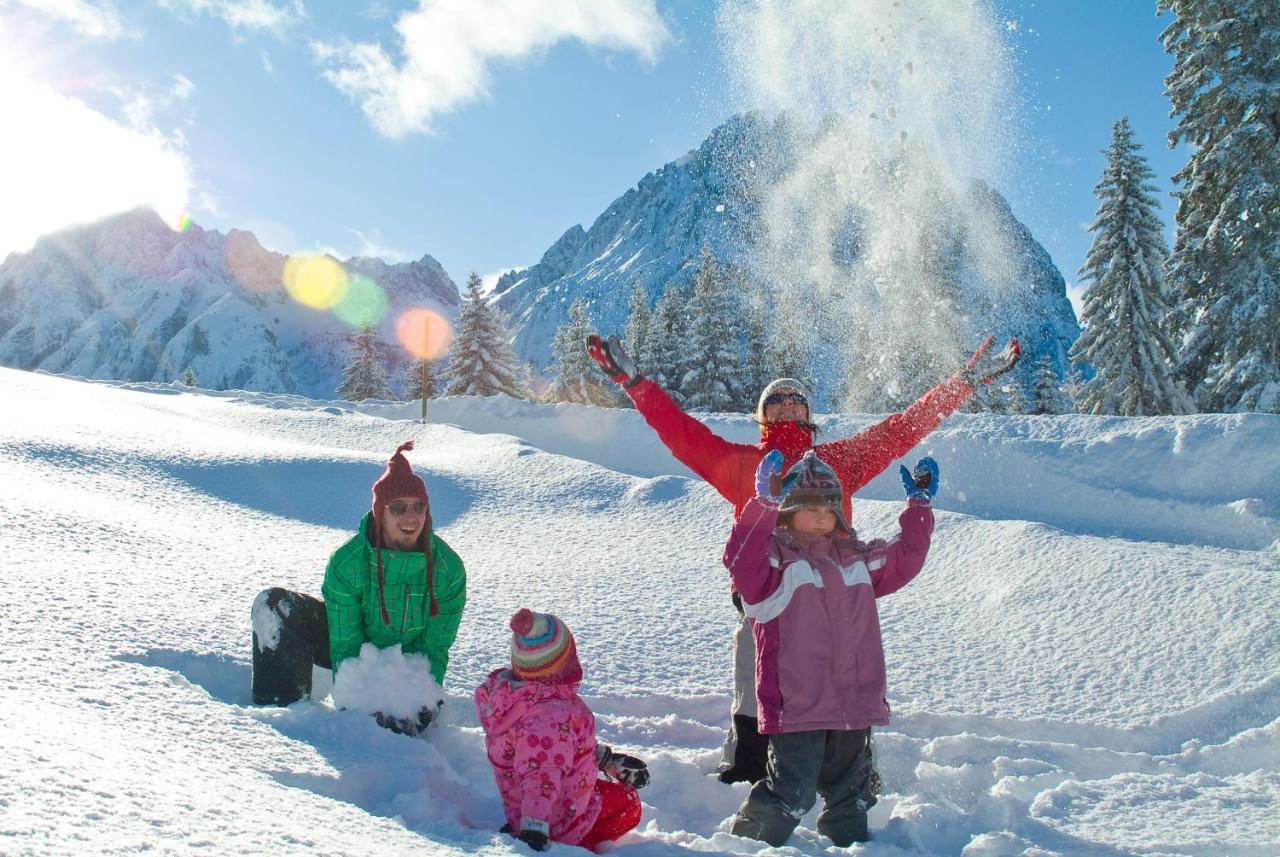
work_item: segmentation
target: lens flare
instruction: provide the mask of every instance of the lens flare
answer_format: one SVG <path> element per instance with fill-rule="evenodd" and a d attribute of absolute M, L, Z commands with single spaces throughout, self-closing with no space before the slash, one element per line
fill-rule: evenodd
<path fill-rule="evenodd" d="M 282 280 L 287 292 L 298 302 L 313 309 L 328 310 L 338 306 L 348 289 L 348 279 L 343 267 L 328 256 L 294 256 L 285 263 Z"/>
<path fill-rule="evenodd" d="M 360 274 L 350 275 L 345 293 L 333 312 L 338 318 L 355 328 L 369 324 L 378 325 L 389 311 L 389 303 L 384 290 L 376 282 Z"/>
<path fill-rule="evenodd" d="M 436 311 L 421 307 L 411 307 L 400 314 L 396 322 L 396 333 L 398 341 L 413 357 L 420 359 L 435 359 L 444 353 L 451 343 L 453 332 L 450 322 Z"/>
<path fill-rule="evenodd" d="M 193 222 L 192 219 L 188 213 L 185 212 L 178 218 L 176 231 L 181 232 L 187 231 L 191 226 Z"/>

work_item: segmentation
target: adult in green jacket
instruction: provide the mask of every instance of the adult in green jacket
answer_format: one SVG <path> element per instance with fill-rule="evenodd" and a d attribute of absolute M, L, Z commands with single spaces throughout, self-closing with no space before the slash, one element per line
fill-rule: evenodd
<path fill-rule="evenodd" d="M 414 448 L 411 440 L 400 446 L 373 487 L 372 510 L 362 518 L 358 533 L 338 549 L 330 558 L 322 588 L 323 600 L 278 588 L 266 590 L 256 598 L 253 609 L 253 696 L 255 704 L 287 705 L 309 694 L 312 664 L 337 671 L 343 660 L 358 655 L 365 642 L 383 648 L 399 644 L 403 652 L 426 655 L 434 680 L 442 685 L 465 603 L 465 568 L 456 553 L 433 531 L 425 482 L 413 472 L 404 454 Z M 379 723 L 396 731 L 416 733 L 428 725 L 435 711 L 424 708 L 416 721 L 378 717 Z"/>

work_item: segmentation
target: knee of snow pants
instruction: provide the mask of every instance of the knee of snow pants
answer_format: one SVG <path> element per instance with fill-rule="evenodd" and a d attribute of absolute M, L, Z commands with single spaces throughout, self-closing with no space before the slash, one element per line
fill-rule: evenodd
<path fill-rule="evenodd" d="M 286 706 L 311 693 L 311 666 L 330 667 L 327 618 L 323 600 L 279 588 L 264 590 L 255 600 L 251 610 L 253 651 L 252 696 L 254 704 Z"/>
<path fill-rule="evenodd" d="M 819 778 L 826 751 L 827 731 L 809 731 L 770 735 L 766 777 L 752 787 L 747 799 L 739 809 L 731 829 L 734 834 L 760 840 L 776 847 L 784 844 L 801 819 L 816 801 Z"/>

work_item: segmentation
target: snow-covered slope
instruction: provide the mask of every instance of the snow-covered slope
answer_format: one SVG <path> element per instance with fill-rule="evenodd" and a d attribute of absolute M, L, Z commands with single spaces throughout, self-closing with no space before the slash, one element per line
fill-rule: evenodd
<path fill-rule="evenodd" d="M 653 303 L 669 283 L 688 284 L 702 246 L 709 246 L 718 260 L 759 276 L 772 276 L 761 264 L 764 209 L 777 197 L 803 153 L 828 143 L 823 136 L 840 134 L 838 122 L 812 133 L 800 131 L 787 115 L 772 121 L 753 113 L 733 117 L 712 131 L 699 148 L 649 174 L 610 205 L 585 232 L 577 225 L 565 233 L 535 266 L 505 275 L 496 288 L 497 302 L 513 318 L 517 353 L 541 369 L 553 363 L 550 347 L 557 328 L 566 321 L 569 304 L 579 296 L 587 300 L 591 321 L 603 332 L 621 332 L 627 319 L 629 299 L 637 283 L 645 288 Z M 945 274 L 960 292 L 958 301 L 974 330 L 1022 338 L 1028 374 L 1041 355 L 1048 355 L 1062 375 L 1068 368 L 1066 353 L 1079 332 L 1062 277 L 1045 250 L 1013 214 L 1003 196 L 982 182 L 973 182 L 964 200 L 952 199 L 940 176 L 932 190 L 934 211 L 917 210 L 912 217 L 931 231 L 930 252 L 948 244 Z M 829 254 L 846 277 L 860 254 L 859 221 L 864 215 L 851 203 Z M 1001 242 L 999 268 L 977 258 L 975 244 Z M 933 305 L 933 295 L 921 292 L 916 302 L 920 323 Z M 860 311 L 875 314 L 881 310 L 867 304 Z M 803 279 L 805 273 L 792 269 L 790 276 Z M 955 215 L 963 209 L 967 224 Z M 881 204 L 901 204 L 886 198 Z"/>
<path fill-rule="evenodd" d="M 28 254 L 13 254 L 0 265 L 0 364 L 105 379 L 172 381 L 190 366 L 204 386 L 330 396 L 340 381 L 352 326 L 331 314 L 293 302 L 281 284 L 285 257 L 262 248 L 251 233 L 235 230 L 225 235 L 193 225 L 181 232 L 172 230 L 150 209 L 140 209 L 43 237 Z M 353 258 L 341 263 L 348 275 L 365 277 L 381 289 L 390 308 L 379 327 L 385 338 L 394 342 L 393 327 L 399 310 L 421 305 L 452 316 L 458 303 L 457 288 L 435 259 L 426 256 L 415 262 L 388 266 L 379 259 Z"/>
<path fill-rule="evenodd" d="M 728 713 L 731 610 L 719 555 L 731 521 L 727 504 L 667 455 L 635 412 L 461 398 L 433 401 L 425 428 L 409 405 L 337 403 L 251 393 L 197 393 L 166 385 L 93 383 L 0 369 L 0 550 L 9 558 L 0 608 L 0 754 L 0 853 L 523 853 L 498 832 L 502 814 L 470 699 L 471 688 L 508 657 L 507 619 L 519 605 L 555 611 L 574 629 L 602 739 L 651 760 L 642 827 L 615 847 L 620 854 L 763 853 L 763 846 L 727 834 L 725 822 L 746 793 L 711 778 Z M 1271 855 L 1280 837 L 1280 417 L 1251 414 L 1153 419 L 955 416 L 908 458 L 930 452 L 943 467 L 935 546 L 919 579 L 881 603 L 894 721 L 876 740 L 887 793 L 872 811 L 872 842 L 851 852 L 872 855 Z M 420 441 L 410 458 L 427 479 L 437 526 L 468 565 L 469 601 L 449 672 L 444 720 L 425 741 L 390 734 L 356 711 L 335 711 L 326 699 L 281 710 L 248 707 L 249 607 L 257 591 L 274 584 L 317 593 L 327 555 L 353 530 L 389 452 L 407 436 Z M 888 534 L 901 504 L 893 475 L 881 476 L 855 500 L 854 523 L 864 534 Z M 809 815 L 784 853 L 839 853 L 817 835 Z M 715 431 L 746 441 L 752 428 L 742 417 L 709 417 Z M 869 416 L 825 420 L 829 438 L 866 426 Z"/>

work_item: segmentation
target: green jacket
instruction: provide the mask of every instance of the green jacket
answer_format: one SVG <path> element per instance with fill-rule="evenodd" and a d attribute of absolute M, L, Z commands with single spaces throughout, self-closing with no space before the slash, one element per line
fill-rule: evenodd
<path fill-rule="evenodd" d="M 381 549 L 384 584 L 384 599 L 390 622 L 384 625 L 379 604 L 375 551 L 367 535 L 374 523 L 370 512 L 361 521 L 359 533 L 334 552 L 327 566 L 322 591 L 327 613 L 331 662 L 335 675 L 341 661 L 357 655 L 366 641 L 382 649 L 400 643 L 404 652 L 427 655 L 434 680 L 442 685 L 450 650 L 455 640 L 466 599 L 466 571 L 459 557 L 434 531 L 430 533 L 434 587 L 439 614 L 429 617 L 425 557 L 423 553 Z"/>

